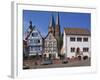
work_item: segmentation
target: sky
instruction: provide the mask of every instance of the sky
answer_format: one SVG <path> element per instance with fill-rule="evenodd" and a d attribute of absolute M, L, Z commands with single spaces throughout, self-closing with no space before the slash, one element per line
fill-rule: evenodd
<path fill-rule="evenodd" d="M 74 28 L 83 28 L 89 30 L 91 30 L 91 14 L 89 13 L 82 13 L 70 12 L 57 12 L 43 11 L 39 11 L 27 10 L 23 10 L 23 32 L 25 33 L 29 26 L 29 21 L 33 21 L 32 22 L 33 27 L 35 25 L 36 27 L 40 32 L 43 37 L 44 37 L 46 36 L 48 32 L 48 28 L 50 21 L 51 16 L 53 15 L 54 19 L 55 23 L 56 22 L 56 18 L 58 14 L 59 13 L 59 20 L 60 24 L 61 32 L 63 32 L 63 30 L 66 26 L 66 28 L 71 28 L 69 27 Z"/>

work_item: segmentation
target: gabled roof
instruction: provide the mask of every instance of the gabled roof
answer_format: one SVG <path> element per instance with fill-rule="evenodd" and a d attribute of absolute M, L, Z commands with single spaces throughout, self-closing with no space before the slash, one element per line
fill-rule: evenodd
<path fill-rule="evenodd" d="M 23 40 L 23 47 L 26 48 L 27 48 L 27 41 Z"/>
<path fill-rule="evenodd" d="M 51 33 L 55 39 L 56 39 L 53 34 L 52 32 L 48 32 L 48 33 L 44 39 L 46 39 L 49 35 Z"/>
<path fill-rule="evenodd" d="M 34 25 L 31 30 L 27 36 L 26 36 L 25 40 L 27 40 L 33 31 L 36 27 Z M 42 39 L 42 37 L 40 33 L 40 31 L 38 31 L 38 28 L 37 30 L 41 37 Z"/>
<path fill-rule="evenodd" d="M 64 28 L 64 30 L 67 36 L 68 35 L 86 35 L 90 36 L 91 35 L 90 31 L 85 29 L 79 28 Z"/>
<path fill-rule="evenodd" d="M 32 32 L 33 30 L 33 26 L 31 30 L 29 33 L 26 37 L 25 39 L 26 41 Z"/>

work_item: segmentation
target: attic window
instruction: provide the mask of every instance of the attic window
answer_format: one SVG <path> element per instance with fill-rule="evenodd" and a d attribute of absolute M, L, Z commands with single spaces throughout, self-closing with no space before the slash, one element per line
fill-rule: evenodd
<path fill-rule="evenodd" d="M 38 36 L 38 33 L 32 33 L 32 37 L 34 37 Z"/>
<path fill-rule="evenodd" d="M 51 39 L 51 35 L 49 35 L 49 39 Z"/>

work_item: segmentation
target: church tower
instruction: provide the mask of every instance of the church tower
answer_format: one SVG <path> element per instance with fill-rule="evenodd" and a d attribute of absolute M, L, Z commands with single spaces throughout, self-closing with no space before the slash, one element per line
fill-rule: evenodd
<path fill-rule="evenodd" d="M 58 53 L 58 55 L 60 55 L 61 45 L 61 36 L 60 27 L 59 16 L 59 12 L 56 18 L 56 19 L 55 32 L 55 37 L 57 41 Z"/>
<path fill-rule="evenodd" d="M 53 14 L 50 19 L 49 27 L 48 32 L 51 32 L 54 36 L 55 34 L 55 24 L 53 16 Z"/>
<path fill-rule="evenodd" d="M 58 40 L 59 39 L 61 34 L 60 29 L 59 16 L 59 12 L 56 18 L 56 22 L 55 29 L 55 38 Z"/>

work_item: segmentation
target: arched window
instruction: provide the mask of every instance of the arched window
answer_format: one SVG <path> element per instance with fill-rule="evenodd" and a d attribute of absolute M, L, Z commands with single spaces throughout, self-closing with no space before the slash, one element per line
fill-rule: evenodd
<path fill-rule="evenodd" d="M 76 50 L 76 54 L 79 54 L 80 53 L 80 49 L 79 46 Z"/>

